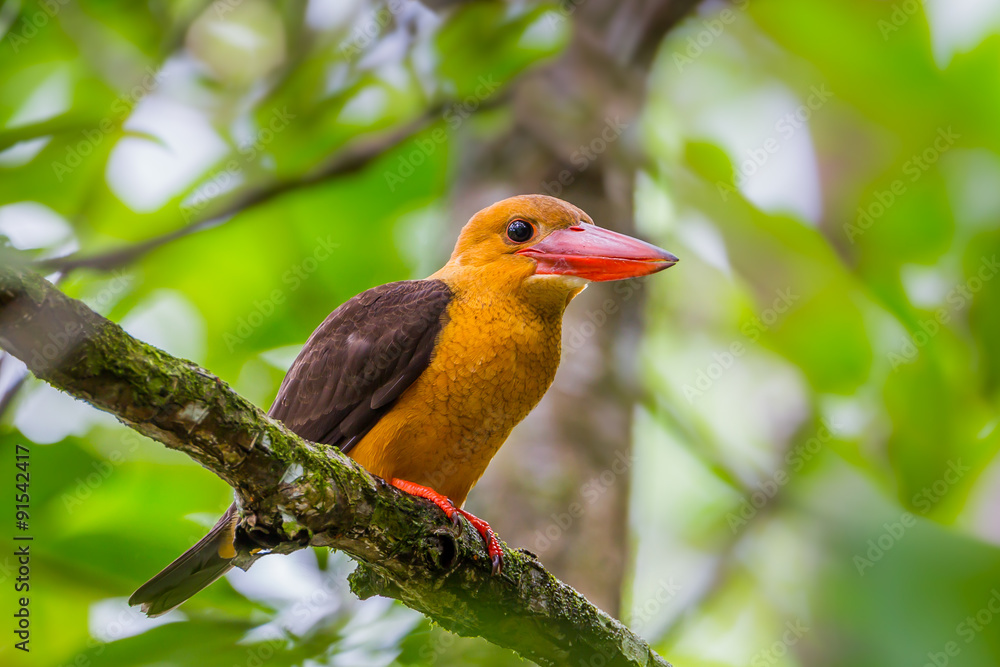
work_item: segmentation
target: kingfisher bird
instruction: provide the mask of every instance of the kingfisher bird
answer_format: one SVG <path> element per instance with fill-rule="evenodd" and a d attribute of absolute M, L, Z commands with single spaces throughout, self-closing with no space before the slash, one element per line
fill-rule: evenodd
<path fill-rule="evenodd" d="M 568 304 L 591 282 L 629 279 L 653 274 L 677 263 L 677 257 L 649 243 L 599 227 L 579 207 L 546 195 L 521 195 L 502 200 L 475 214 L 463 228 L 448 263 L 427 279 L 396 282 L 369 289 L 341 305 L 313 332 L 285 376 L 269 414 L 305 439 L 337 447 L 369 471 L 401 490 L 433 502 L 453 521 L 469 520 L 483 538 L 495 574 L 504 566 L 501 542 L 488 523 L 462 509 L 467 496 L 516 424 L 525 418 L 552 384 L 560 360 L 563 314 Z M 153 617 L 168 612 L 230 570 L 239 515 L 234 503 L 209 534 L 134 593 L 128 602 Z"/>

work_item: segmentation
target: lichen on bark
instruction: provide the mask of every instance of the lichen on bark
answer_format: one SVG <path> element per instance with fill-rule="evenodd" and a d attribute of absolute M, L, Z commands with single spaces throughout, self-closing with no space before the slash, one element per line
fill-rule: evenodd
<path fill-rule="evenodd" d="M 312 545 L 343 550 L 360 564 L 350 578 L 351 589 L 361 597 L 380 595 L 395 598 L 459 635 L 480 637 L 544 665 L 590 664 L 599 655 L 603 665 L 624 666 L 669 665 L 640 638 L 547 572 L 531 553 L 505 550 L 506 567 L 501 575 L 491 576 L 492 565 L 475 530 L 458 531 L 434 505 L 402 493 L 369 473 L 334 448 L 303 441 L 207 371 L 131 337 L 119 327 L 63 293 L 25 267 L 0 266 L 0 348 L 25 362 L 33 374 L 55 387 L 117 417 L 129 427 L 191 457 L 234 487 L 242 515 L 237 542 L 237 564 L 245 569 L 265 554 L 286 553 Z"/>

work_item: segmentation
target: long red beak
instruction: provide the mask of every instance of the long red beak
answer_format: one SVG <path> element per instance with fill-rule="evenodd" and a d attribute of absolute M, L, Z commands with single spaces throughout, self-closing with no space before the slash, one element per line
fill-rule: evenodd
<path fill-rule="evenodd" d="M 557 230 L 536 244 L 516 252 L 532 258 L 537 262 L 536 274 L 547 275 L 572 275 L 592 281 L 609 281 L 626 279 L 649 275 L 673 266 L 679 258 L 662 249 L 629 236 L 589 224 L 582 224 L 574 227 Z"/>

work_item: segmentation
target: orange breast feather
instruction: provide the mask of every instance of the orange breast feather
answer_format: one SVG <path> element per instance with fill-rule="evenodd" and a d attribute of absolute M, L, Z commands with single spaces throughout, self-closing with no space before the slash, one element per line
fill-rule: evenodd
<path fill-rule="evenodd" d="M 435 489 L 460 506 L 514 426 L 536 405 L 551 384 L 559 363 L 561 340 L 561 320 L 567 298 L 524 300 L 516 290 L 497 289 L 487 276 L 452 271 L 453 275 L 438 275 L 456 292 L 429 366 L 393 407 L 349 454 L 368 470 L 386 479 L 399 478 Z"/>

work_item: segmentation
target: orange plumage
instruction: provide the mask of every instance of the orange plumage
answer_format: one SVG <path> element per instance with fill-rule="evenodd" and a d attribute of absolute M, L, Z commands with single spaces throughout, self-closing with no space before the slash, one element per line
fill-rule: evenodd
<path fill-rule="evenodd" d="M 539 235 L 591 220 L 582 210 L 553 198 L 521 196 L 500 202 L 476 215 L 463 230 L 449 263 L 429 278 L 444 281 L 455 292 L 431 363 L 395 406 L 349 454 L 366 469 L 386 479 L 400 478 L 434 489 L 460 506 L 515 425 L 538 403 L 552 382 L 560 361 L 562 315 L 569 301 L 584 288 L 586 282 L 574 276 L 534 277 L 535 262 L 502 240 L 508 220 L 518 217 L 540 222 Z"/>
<path fill-rule="evenodd" d="M 487 523 L 459 508 L 515 425 L 539 402 L 554 378 L 560 359 L 562 314 L 569 303 L 590 281 L 616 280 L 651 274 L 675 264 L 677 258 L 649 244 L 597 227 L 586 213 L 569 203 L 548 196 L 530 195 L 510 198 L 478 212 L 463 229 L 448 264 L 426 280 L 399 282 L 370 289 L 338 307 L 313 333 L 288 372 L 269 413 L 304 438 L 339 447 L 368 470 L 406 492 L 429 499 L 455 520 L 462 514 L 482 534 L 496 572 L 502 565 L 502 547 Z M 235 553 L 232 544 L 239 519 L 235 504 L 205 538 L 137 591 L 130 600 L 152 616 L 167 612 L 226 572 Z"/>

